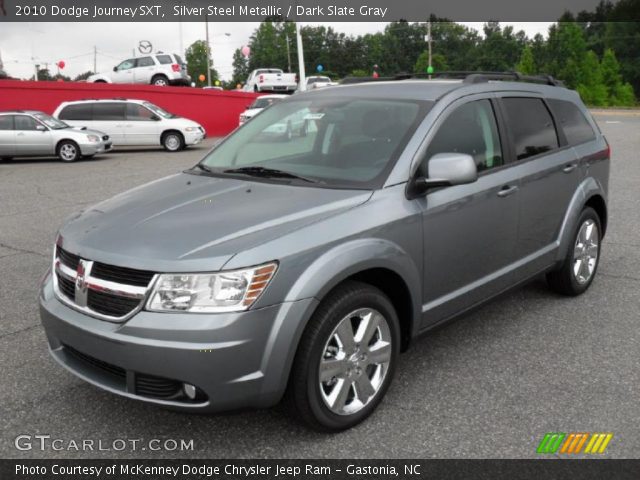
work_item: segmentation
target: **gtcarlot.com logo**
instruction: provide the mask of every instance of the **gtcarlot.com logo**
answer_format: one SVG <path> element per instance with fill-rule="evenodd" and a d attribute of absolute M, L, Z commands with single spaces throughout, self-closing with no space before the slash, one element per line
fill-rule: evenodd
<path fill-rule="evenodd" d="M 546 433 L 544 436 L 537 449 L 537 453 L 542 454 L 553 454 L 557 453 L 564 454 L 577 454 L 581 453 L 588 454 L 603 454 L 606 450 L 610 442 L 613 437 L 613 433 Z"/>
<path fill-rule="evenodd" d="M 147 440 L 143 439 L 124 438 L 108 439 L 70 439 L 56 438 L 46 434 L 23 434 L 17 436 L 14 441 L 14 445 L 17 450 L 24 451 L 36 450 L 45 451 L 159 451 L 194 451 L 194 440 L 174 439 L 168 438 L 160 439 L 156 438 Z"/>

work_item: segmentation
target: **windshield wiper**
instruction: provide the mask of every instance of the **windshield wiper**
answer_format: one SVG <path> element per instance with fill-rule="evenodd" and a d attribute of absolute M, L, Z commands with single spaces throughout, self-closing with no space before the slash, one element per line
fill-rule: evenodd
<path fill-rule="evenodd" d="M 257 166 L 248 166 L 246 167 L 242 167 L 224 170 L 224 173 L 239 174 L 244 174 L 252 176 L 268 178 L 286 178 L 297 179 L 312 183 L 318 183 L 318 180 L 313 179 L 282 170 L 275 169 Z"/>
<path fill-rule="evenodd" d="M 197 168 L 208 173 L 215 173 L 213 172 L 215 171 L 206 165 L 201 163 L 197 163 L 193 168 Z"/>

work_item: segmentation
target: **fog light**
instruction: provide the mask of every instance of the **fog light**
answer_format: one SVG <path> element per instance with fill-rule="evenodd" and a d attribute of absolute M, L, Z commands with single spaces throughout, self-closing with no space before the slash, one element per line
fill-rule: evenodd
<path fill-rule="evenodd" d="M 196 396 L 196 387 L 192 385 L 185 383 L 183 385 L 183 390 L 186 395 L 189 399 L 194 400 Z"/>

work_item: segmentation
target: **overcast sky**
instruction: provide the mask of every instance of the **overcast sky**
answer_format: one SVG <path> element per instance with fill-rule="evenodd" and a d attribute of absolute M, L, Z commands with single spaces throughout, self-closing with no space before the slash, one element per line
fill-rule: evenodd
<path fill-rule="evenodd" d="M 107 71 L 122 60 L 131 57 L 140 40 L 148 40 L 152 43 L 154 50 L 175 53 L 185 49 L 194 41 L 205 38 L 205 23 L 185 22 L 181 27 L 179 23 L 3 23 L 0 29 L 0 53 L 6 70 L 12 77 L 25 78 L 32 76 L 34 70 L 32 58 L 41 64 L 49 63 L 52 74 L 56 73 L 55 63 L 63 59 L 66 65 L 62 73 L 71 77 L 88 70 L 93 70 L 93 47 L 97 49 L 97 71 Z M 230 23 L 232 22 L 216 23 L 210 22 L 209 29 L 214 65 L 223 79 L 230 79 L 232 72 L 232 57 L 234 50 L 246 44 L 251 34 L 259 24 L 252 22 Z M 383 30 L 387 23 L 356 23 L 339 22 L 323 24 L 346 34 L 359 35 Z M 550 23 L 544 22 L 514 23 L 502 22 L 503 25 L 513 25 L 516 31 L 522 29 L 530 38 L 537 33 L 546 34 Z M 481 31 L 483 23 L 464 23 Z M 319 25 L 303 23 L 302 25 Z"/>

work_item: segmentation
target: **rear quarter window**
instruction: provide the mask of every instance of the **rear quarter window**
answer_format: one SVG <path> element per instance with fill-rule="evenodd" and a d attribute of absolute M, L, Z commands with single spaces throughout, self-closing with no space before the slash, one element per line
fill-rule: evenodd
<path fill-rule="evenodd" d="M 87 121 L 92 119 L 92 104 L 76 104 L 74 105 L 68 105 L 62 109 L 59 115 L 59 119 L 64 120 L 76 120 Z"/>
<path fill-rule="evenodd" d="M 100 121 L 117 121 L 125 119 L 125 103 L 96 103 L 93 107 L 93 120 Z"/>
<path fill-rule="evenodd" d="M 508 125 L 514 144 L 517 161 L 557 149 L 559 145 L 556 129 L 551 115 L 543 101 L 538 98 L 511 97 L 502 99 Z"/>
<path fill-rule="evenodd" d="M 4 116 L 0 116 L 0 131 L 14 130 L 13 129 L 13 116 L 7 115 L 2 115 Z"/>
<path fill-rule="evenodd" d="M 568 101 L 550 99 L 548 102 L 554 114 L 562 129 L 569 144 L 574 145 L 580 144 L 595 138 L 595 132 L 584 115 L 576 105 Z"/>
<path fill-rule="evenodd" d="M 164 65 L 173 63 L 172 62 L 172 59 L 170 55 L 157 55 L 156 58 L 159 63 Z"/>

